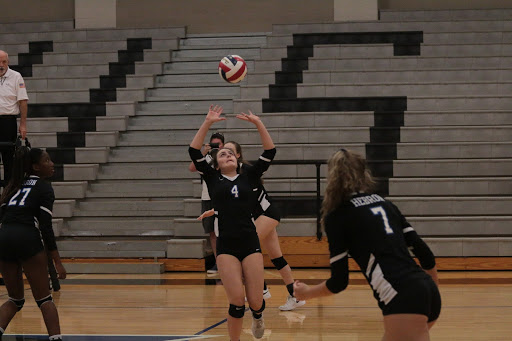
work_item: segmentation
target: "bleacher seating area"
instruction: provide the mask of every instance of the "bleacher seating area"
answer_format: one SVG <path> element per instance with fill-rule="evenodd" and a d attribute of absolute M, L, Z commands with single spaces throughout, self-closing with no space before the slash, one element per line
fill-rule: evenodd
<path fill-rule="evenodd" d="M 341 146 L 365 155 L 379 183 L 379 191 L 394 201 L 439 257 L 512 257 L 512 21 L 512 10 L 451 11 L 381 11 L 380 21 L 315 24 L 274 25 L 273 31 L 238 34 L 187 34 L 185 28 L 76 30 L 71 21 L 24 24 L 0 24 L 1 49 L 9 53 L 11 67 L 23 73 L 29 95 L 28 136 L 33 146 L 46 148 L 56 164 L 54 222 L 62 257 L 75 259 L 69 271 L 116 271 L 116 267 L 87 264 L 87 259 L 148 259 L 147 272 L 179 269 L 204 269 L 204 257 L 211 253 L 201 225 L 195 218 L 200 214 L 200 186 L 197 174 L 189 173 L 187 147 L 211 103 L 222 105 L 229 119 L 215 126 L 229 139 L 242 143 L 246 160 L 255 160 L 261 151 L 257 131 L 244 122 L 232 118 L 236 112 L 259 112 L 277 145 L 277 160 L 325 160 Z M 265 186 L 287 210 L 277 233 L 283 237 L 283 251 L 293 266 L 327 266 L 326 243 L 315 243 L 316 218 L 302 208 L 315 206 L 316 170 L 313 164 L 273 165 L 265 177 Z M 236 86 L 222 81 L 217 72 L 218 61 L 227 54 L 238 54 L 248 62 L 248 78 Z M 325 183 L 326 165 L 321 166 L 322 187 Z"/>

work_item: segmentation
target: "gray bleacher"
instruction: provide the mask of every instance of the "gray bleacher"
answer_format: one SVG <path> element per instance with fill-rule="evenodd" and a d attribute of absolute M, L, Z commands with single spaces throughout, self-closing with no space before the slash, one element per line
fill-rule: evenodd
<path fill-rule="evenodd" d="M 394 176 L 389 179 L 389 196 L 402 210 L 439 256 L 512 256 L 510 197 L 512 190 L 511 164 L 512 124 L 510 87 L 512 80 L 512 25 L 502 11 L 481 11 L 399 12 L 385 11 L 380 22 L 275 25 L 272 33 L 188 35 L 176 33 L 168 39 L 154 31 L 100 30 L 102 34 L 73 33 L 70 27 L 55 28 L 58 33 L 35 36 L 39 39 L 54 39 L 54 53 L 44 53 L 43 65 L 34 65 L 34 77 L 26 79 L 29 94 L 37 103 L 83 101 L 88 89 L 99 87 L 99 75 L 107 72 L 112 52 L 121 49 L 127 37 L 153 35 L 155 52 L 145 50 L 145 62 L 136 62 L 136 75 L 127 75 L 127 89 L 118 88 L 118 102 L 107 102 L 107 116 L 97 117 L 97 131 L 86 133 L 86 146 L 76 149 L 76 164 L 64 166 L 64 182 L 53 183 L 57 196 L 55 214 L 62 256 L 67 257 L 139 257 L 200 258 L 209 252 L 201 225 L 194 219 L 199 213 L 199 185 L 197 175 L 188 172 L 187 147 L 210 104 L 222 104 L 229 119 L 215 126 L 215 130 L 225 132 L 226 138 L 243 142 L 246 159 L 255 159 L 261 150 L 257 133 L 249 124 L 233 119 L 233 114 L 250 109 L 257 113 L 262 112 L 262 98 L 269 98 L 269 85 L 275 83 L 275 71 L 280 71 L 294 33 L 345 32 L 424 31 L 420 56 L 393 56 L 391 45 L 317 45 L 297 89 L 297 97 L 364 96 L 376 95 L 406 96 L 408 105 L 393 166 Z M 373 112 L 362 111 L 266 113 L 261 114 L 278 146 L 277 160 L 325 159 L 342 145 L 364 155 L 373 122 Z M 267 174 L 265 182 L 268 189 L 315 189 L 315 166 L 301 165 L 274 165 Z M 29 118 L 29 129 L 34 145 L 49 147 L 56 146 L 56 131 L 66 131 L 67 122 L 61 118 Z M 217 72 L 218 61 L 226 54 L 239 54 L 247 60 L 250 73 L 240 85 L 230 85 L 222 81 Z M 317 222 L 312 218 L 284 218 L 278 232 L 284 236 L 314 236 Z M 9 38 L 0 48 L 21 52 L 33 37 L 28 31 Z M 81 59 L 92 51 L 99 52 L 96 60 Z"/>

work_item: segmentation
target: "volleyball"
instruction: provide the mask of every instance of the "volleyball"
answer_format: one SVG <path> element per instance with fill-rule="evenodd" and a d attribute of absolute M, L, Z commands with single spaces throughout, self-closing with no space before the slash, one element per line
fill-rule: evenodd
<path fill-rule="evenodd" d="M 230 83 L 237 83 L 243 80 L 247 73 L 247 67 L 246 63 L 243 58 L 237 55 L 228 55 L 222 59 L 219 63 L 218 71 L 220 76 L 226 81 Z"/>

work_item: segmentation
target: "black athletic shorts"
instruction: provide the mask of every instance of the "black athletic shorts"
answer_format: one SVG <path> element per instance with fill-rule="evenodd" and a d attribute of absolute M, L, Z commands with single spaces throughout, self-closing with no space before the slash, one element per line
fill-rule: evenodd
<path fill-rule="evenodd" d="M 258 236 L 255 230 L 254 233 L 243 238 L 233 238 L 235 239 L 218 237 L 217 240 L 217 257 L 221 254 L 228 254 L 233 256 L 237 258 L 241 262 L 248 256 L 254 253 L 261 253 L 261 249 Z"/>
<path fill-rule="evenodd" d="M 383 315 L 398 314 L 420 314 L 428 317 L 428 322 L 436 321 L 439 316 L 441 309 L 441 297 L 437 286 L 430 276 L 427 278 L 409 280 L 401 284 L 397 295 L 386 305 L 382 308 L 383 312 Z"/>
<path fill-rule="evenodd" d="M 215 216 L 209 216 L 211 217 L 207 217 L 202 220 L 202 225 L 205 233 L 215 232 L 214 231 L 214 224 Z M 212 200 L 202 200 L 201 203 L 201 214 L 213 208 L 211 201 Z"/>
<path fill-rule="evenodd" d="M 18 224 L 2 224 L 0 228 L 0 260 L 11 262 L 24 261 L 34 256 L 45 249 L 42 241 L 40 231 L 34 226 Z"/>
<path fill-rule="evenodd" d="M 260 205 L 258 205 L 258 207 L 253 213 L 254 220 L 255 220 L 261 215 L 268 217 L 277 221 L 280 222 L 281 216 L 280 212 L 276 205 L 275 204 L 271 204 L 264 212 Z"/>

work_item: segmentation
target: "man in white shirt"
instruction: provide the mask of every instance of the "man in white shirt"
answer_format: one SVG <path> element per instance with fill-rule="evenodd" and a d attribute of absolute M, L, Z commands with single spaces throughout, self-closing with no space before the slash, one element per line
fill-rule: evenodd
<path fill-rule="evenodd" d="M 8 54 L 4 51 L 0 50 L 0 142 L 15 142 L 17 137 L 17 117 L 20 113 L 20 120 L 19 133 L 24 140 L 27 132 L 26 128 L 27 108 L 28 98 L 23 78 L 20 73 L 13 70 L 8 67 L 9 61 Z M 7 147 L 2 145 L 1 152 L 1 157 L 4 169 L 4 185 L 6 185 L 11 176 L 14 149 L 14 145 Z M 0 186 L 3 184 L 0 181 Z"/>

